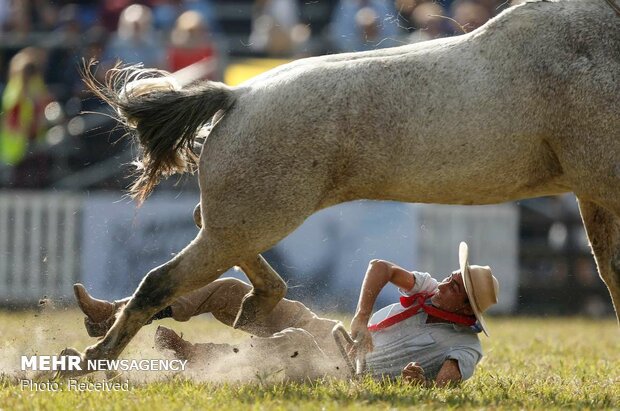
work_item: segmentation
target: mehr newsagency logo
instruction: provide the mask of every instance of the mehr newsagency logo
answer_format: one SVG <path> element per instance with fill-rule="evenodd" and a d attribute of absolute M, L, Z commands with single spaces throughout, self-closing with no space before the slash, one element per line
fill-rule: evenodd
<path fill-rule="evenodd" d="M 28 371 L 77 372 L 114 371 L 118 372 L 135 371 L 153 371 L 157 372 L 166 371 L 176 372 L 185 370 L 188 361 L 175 359 L 117 359 L 113 360 L 103 359 L 87 360 L 83 362 L 79 356 L 61 355 L 35 355 L 31 356 L 21 356 L 21 371 Z M 71 379 L 64 381 L 45 381 L 41 382 L 28 379 L 20 379 L 21 390 L 44 391 L 62 391 L 63 389 L 79 391 L 129 391 L 129 381 L 100 381 L 94 382 Z"/>

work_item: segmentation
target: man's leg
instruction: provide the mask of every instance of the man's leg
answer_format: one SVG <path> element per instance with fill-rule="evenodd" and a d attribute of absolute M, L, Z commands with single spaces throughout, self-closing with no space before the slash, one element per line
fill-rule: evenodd
<path fill-rule="evenodd" d="M 338 321 L 318 317 L 301 302 L 282 299 L 268 316 L 251 324 L 244 325 L 241 329 L 260 338 L 254 338 L 237 345 L 205 343 L 193 344 L 184 340 L 173 331 L 164 327 L 158 327 L 156 334 L 156 343 L 159 348 L 172 349 L 179 358 L 217 368 L 221 364 L 229 363 L 241 367 L 255 367 L 257 371 L 268 371 L 277 368 L 282 369 L 287 378 L 312 378 L 324 375 L 341 375 L 346 369 L 330 332 Z M 154 319 L 170 317 L 178 321 L 186 321 L 194 316 L 209 312 L 221 322 L 232 327 L 243 298 L 251 288 L 249 284 L 233 278 L 217 279 L 206 286 L 180 297 L 172 304 L 155 315 Z M 85 292 L 79 296 L 85 301 L 79 305 L 89 317 L 85 308 L 95 311 L 110 311 L 113 306 L 122 306 L 125 300 L 116 301 L 115 303 L 93 299 Z"/>
<path fill-rule="evenodd" d="M 186 321 L 194 316 L 206 313 L 212 313 L 216 319 L 225 324 L 232 327 L 243 298 L 252 288 L 248 283 L 232 278 L 217 279 L 206 286 L 180 297 L 171 305 L 154 315 L 153 320 L 170 317 L 178 321 Z M 311 334 L 318 330 L 325 331 L 332 328 L 336 321 L 322 319 L 317 316 L 301 302 L 283 299 L 276 306 L 268 316 L 240 328 L 245 331 L 257 336 L 267 337 L 275 333 L 290 327 L 310 328 Z M 112 302 L 96 299 L 90 296 L 81 284 L 75 284 L 74 289 L 79 306 L 86 315 L 86 327 L 91 336 L 103 336 L 114 320 L 115 313 L 127 302 L 129 298 Z M 93 335 L 92 331 L 101 333 Z"/>
<path fill-rule="evenodd" d="M 178 355 L 194 362 L 217 368 L 218 364 L 226 363 L 246 369 L 254 367 L 256 371 L 269 373 L 275 369 L 280 369 L 287 379 L 314 378 L 328 375 L 333 376 L 348 377 L 348 368 L 335 342 L 332 331 L 337 321 L 319 317 L 303 304 L 297 301 L 282 299 L 268 316 L 251 324 L 243 325 L 240 329 L 260 338 L 253 338 L 237 345 L 227 345 L 208 343 L 191 343 L 184 340 L 171 330 L 159 327 L 157 331 L 156 342 L 159 347 L 171 349 Z M 228 278 L 215 281 L 211 284 L 177 299 L 171 306 L 172 318 L 179 321 L 186 321 L 193 316 L 210 312 L 221 322 L 232 327 L 239 307 L 243 298 L 252 286 L 236 279 Z"/>
<path fill-rule="evenodd" d="M 157 349 L 171 349 L 178 359 L 188 360 L 193 368 L 205 368 L 212 374 L 221 375 L 227 380 L 262 378 L 271 378 L 293 380 L 314 379 L 327 376 L 345 376 L 346 364 L 338 358 L 330 357 L 320 346 L 312 334 L 301 328 L 287 328 L 268 337 L 252 337 L 237 344 L 192 343 L 184 340 L 172 330 L 160 325 L 156 331 L 155 342 Z"/>

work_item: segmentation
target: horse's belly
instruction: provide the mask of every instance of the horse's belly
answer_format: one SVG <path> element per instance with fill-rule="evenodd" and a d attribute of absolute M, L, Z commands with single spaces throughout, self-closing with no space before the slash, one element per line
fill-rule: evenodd
<path fill-rule="evenodd" d="M 544 140 L 534 136 L 521 136 L 510 141 L 507 137 L 491 135 L 475 139 L 454 139 L 450 144 L 442 145 L 439 140 L 431 144 L 416 144 L 409 149 L 393 150 L 394 157 L 376 168 L 378 178 L 375 185 L 362 182 L 365 188 L 375 190 L 376 197 L 411 202 L 458 204 L 489 204 L 570 191 L 563 179 L 562 169 L 556 157 Z M 369 179 L 374 179 L 367 172 L 362 175 Z M 364 196 L 372 196 L 371 192 Z"/>

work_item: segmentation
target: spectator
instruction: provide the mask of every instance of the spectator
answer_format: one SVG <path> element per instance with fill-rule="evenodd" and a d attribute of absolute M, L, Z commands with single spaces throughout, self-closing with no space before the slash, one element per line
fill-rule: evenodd
<path fill-rule="evenodd" d="M 45 81 L 51 93 L 55 99 L 64 103 L 77 93 L 82 87 L 78 70 L 80 61 L 80 50 L 83 39 L 82 34 L 82 28 L 79 19 L 79 10 L 77 5 L 73 4 L 68 4 L 61 9 L 58 27 L 49 37 L 53 39 L 54 46 L 50 47 L 48 54 L 48 63 L 44 69 Z"/>
<path fill-rule="evenodd" d="M 408 43 L 415 43 L 438 38 L 446 36 L 446 32 L 444 29 L 445 19 L 441 17 L 446 14 L 442 6 L 436 3 L 429 3 L 431 2 L 421 4 L 415 8 L 411 14 L 411 21 L 416 29 L 408 38 Z"/>
<path fill-rule="evenodd" d="M 86 31 L 83 36 L 83 46 L 81 51 L 81 55 L 84 60 L 87 61 L 93 60 L 98 61 L 102 59 L 105 47 L 107 43 L 108 35 L 107 31 L 101 26 L 95 26 Z"/>
<path fill-rule="evenodd" d="M 77 7 L 77 17 L 83 30 L 87 27 L 93 27 L 101 25 L 100 18 L 100 0 L 81 0 L 75 4 Z"/>
<path fill-rule="evenodd" d="M 417 6 L 427 0 L 394 0 L 394 4 L 396 11 L 406 17 L 410 15 Z"/>
<path fill-rule="evenodd" d="M 187 11 L 182 14 L 178 18 L 174 29 L 171 34 L 171 44 L 168 50 L 168 68 L 173 72 L 202 60 L 212 62 L 213 69 L 207 77 L 211 79 L 215 79 L 217 71 L 218 52 L 215 44 L 210 35 L 209 30 L 202 17 L 198 12 L 192 11 Z"/>
<path fill-rule="evenodd" d="M 101 24 L 105 27 L 108 32 L 112 32 L 116 30 L 118 26 L 121 13 L 133 3 L 129 0 L 102 0 L 99 11 L 99 17 Z"/>
<path fill-rule="evenodd" d="M 117 32 L 112 38 L 104 51 L 103 62 L 105 68 L 109 68 L 114 64 L 116 60 L 120 60 L 126 64 L 130 64 L 143 63 L 145 67 L 161 68 L 164 66 L 162 41 L 153 30 L 152 13 L 148 7 L 142 5 L 134 4 L 123 10 L 119 19 Z"/>
<path fill-rule="evenodd" d="M 48 93 L 42 77 L 40 66 L 40 50 L 32 48 L 27 48 L 20 51 L 11 59 L 7 84 L 2 96 L 2 108 L 0 138 L 0 162 L 5 165 L 15 166 L 13 180 L 20 186 L 34 186 L 44 174 L 41 169 L 44 165 L 44 161 L 31 161 L 25 164 L 25 160 L 28 154 L 32 154 L 36 145 L 42 143 L 46 132 L 46 123 L 44 117 L 44 109 L 49 100 Z M 30 170 L 33 165 L 38 170 Z"/>
<path fill-rule="evenodd" d="M 178 0 L 155 0 L 151 2 L 153 18 L 153 24 L 156 30 L 160 30 L 167 33 L 171 31 L 179 14 L 179 4 Z"/>
<path fill-rule="evenodd" d="M 491 18 L 498 14 L 506 8 L 510 6 L 509 1 L 501 0 L 477 0 L 478 3 L 486 8 L 490 15 Z"/>
<path fill-rule="evenodd" d="M 355 47 L 355 49 L 360 51 L 374 49 L 373 45 L 378 43 L 380 39 L 379 35 L 380 33 L 378 18 L 374 10 L 369 7 L 364 7 L 357 12 L 355 19 L 357 28 L 358 38 L 359 41 Z"/>
<path fill-rule="evenodd" d="M 216 12 L 211 0 L 182 0 L 182 8 L 186 11 L 195 11 L 201 14 L 203 20 L 210 29 L 212 33 L 221 34 L 221 29 L 218 22 Z"/>
<path fill-rule="evenodd" d="M 413 32 L 414 26 L 411 17 L 412 14 L 417 5 L 423 2 L 429 0 L 395 0 L 394 5 L 397 15 L 399 21 L 398 23 L 402 30 L 408 33 Z"/>
<path fill-rule="evenodd" d="M 461 34 L 464 32 L 470 32 L 481 26 L 489 20 L 492 16 L 488 9 L 488 8 L 477 2 L 470 0 L 465 0 L 453 3 L 453 19 L 457 22 L 453 24 L 454 28 L 455 34 Z"/>
<path fill-rule="evenodd" d="M 84 44 L 80 53 L 84 62 L 95 61 L 101 61 L 108 34 L 102 26 L 95 26 L 88 30 L 84 35 Z M 77 91 L 77 95 L 80 99 L 80 109 L 86 111 L 99 111 L 103 102 L 97 98 L 93 97 L 92 93 L 84 87 L 79 77 L 80 85 Z M 101 69 L 97 69 L 93 67 L 93 74 L 98 81 L 103 82 L 105 78 L 105 71 Z"/>
<path fill-rule="evenodd" d="M 272 16 L 276 22 L 283 30 L 288 31 L 292 29 L 295 25 L 299 24 L 300 12 L 299 8 L 295 0 L 256 0 L 254 4 L 254 11 L 255 15 L 262 15 L 266 14 Z"/>
<path fill-rule="evenodd" d="M 58 11 L 56 6 L 51 2 L 40 0 L 23 0 L 12 2 L 11 8 L 11 30 L 15 30 L 24 35 L 34 31 L 48 31 L 52 30 L 56 23 Z"/>
<path fill-rule="evenodd" d="M 257 0 L 254 5 L 254 13 L 252 24 L 252 30 L 250 36 L 250 47 L 255 51 L 263 52 L 269 55 L 276 56 L 290 56 L 298 53 L 310 37 L 310 31 L 308 27 L 300 23 L 300 10 L 295 0 Z"/>
<path fill-rule="evenodd" d="M 4 31 L 6 25 L 9 20 L 10 16 L 10 1 L 8 0 L 0 0 L 0 32 Z"/>
<path fill-rule="evenodd" d="M 395 10 L 386 2 L 378 0 L 340 0 L 333 13 L 330 31 L 330 39 L 336 52 L 359 51 L 402 45 L 398 40 L 401 30 L 398 26 Z"/>
<path fill-rule="evenodd" d="M 25 37 L 30 31 L 32 27 L 32 23 L 29 11 L 28 3 L 24 2 L 9 2 L 5 26 L 5 30 Z"/>

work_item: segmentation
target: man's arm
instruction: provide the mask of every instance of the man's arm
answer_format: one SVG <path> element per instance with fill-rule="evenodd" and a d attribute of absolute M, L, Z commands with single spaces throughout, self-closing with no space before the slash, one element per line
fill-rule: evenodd
<path fill-rule="evenodd" d="M 362 286 L 355 315 L 351 324 L 351 334 L 353 339 L 361 341 L 367 338 L 367 349 L 372 351 L 372 344 L 369 337 L 367 329 L 368 323 L 376 300 L 378 295 L 385 285 L 389 282 L 405 290 L 411 290 L 415 285 L 415 276 L 410 272 L 392 263 L 382 260 L 372 260 L 369 264 Z"/>
<path fill-rule="evenodd" d="M 361 288 L 357 309 L 355 315 L 364 318 L 369 319 L 371 315 L 374 304 L 378 295 L 385 285 L 389 282 L 405 290 L 411 290 L 415 285 L 415 276 L 410 272 L 394 264 L 387 261 L 374 259 L 370 262 Z"/>

